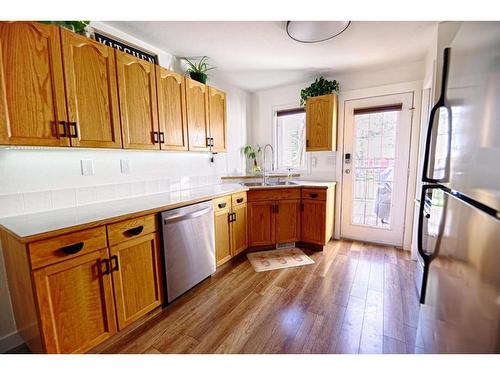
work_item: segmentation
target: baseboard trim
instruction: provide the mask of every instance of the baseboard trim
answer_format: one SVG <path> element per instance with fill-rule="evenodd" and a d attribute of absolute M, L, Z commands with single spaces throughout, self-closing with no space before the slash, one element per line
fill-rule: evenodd
<path fill-rule="evenodd" d="M 24 342 L 24 341 L 18 332 L 14 332 L 10 334 L 1 338 L 0 339 L 0 353 L 5 353 L 25 343 Z"/>

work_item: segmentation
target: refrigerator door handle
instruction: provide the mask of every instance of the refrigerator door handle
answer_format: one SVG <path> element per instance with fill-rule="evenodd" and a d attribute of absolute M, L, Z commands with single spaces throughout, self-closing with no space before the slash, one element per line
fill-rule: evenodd
<path fill-rule="evenodd" d="M 446 92 L 448 77 L 450 48 L 445 48 L 443 58 L 443 66 L 441 88 L 440 96 L 433 108 L 431 110 L 429 117 L 429 123 L 427 131 L 424 153 L 422 179 L 423 182 L 434 183 L 441 183 L 449 181 L 450 165 L 451 135 L 451 112 L 446 103 Z M 442 109 L 447 111 L 448 127 L 448 146 L 444 176 L 438 179 L 429 176 L 430 151 L 431 147 L 433 131 L 436 115 L 439 116 L 441 108 Z"/>

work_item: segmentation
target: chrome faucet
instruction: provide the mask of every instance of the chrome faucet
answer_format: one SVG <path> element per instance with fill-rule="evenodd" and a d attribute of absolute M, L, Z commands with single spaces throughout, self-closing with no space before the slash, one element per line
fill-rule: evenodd
<path fill-rule="evenodd" d="M 263 185 L 266 185 L 267 183 L 268 175 L 267 177 L 266 164 L 266 151 L 269 146 L 271 148 L 272 158 L 272 167 L 271 171 L 274 171 L 274 158 L 275 160 L 274 154 L 274 150 L 272 145 L 271 144 L 267 144 L 264 146 L 263 153 Z"/>

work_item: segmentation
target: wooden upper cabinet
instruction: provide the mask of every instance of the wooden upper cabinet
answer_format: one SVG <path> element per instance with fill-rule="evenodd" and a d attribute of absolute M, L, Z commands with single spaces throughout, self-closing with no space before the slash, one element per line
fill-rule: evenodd
<path fill-rule="evenodd" d="M 189 142 L 189 150 L 198 151 L 207 151 L 209 150 L 207 137 L 209 137 L 208 108 L 208 103 L 207 86 L 203 84 L 186 77 L 186 102 L 187 118 Z"/>
<path fill-rule="evenodd" d="M 163 301 L 160 246 L 159 241 L 159 234 L 155 232 L 137 237 L 114 246 L 110 247 L 110 264 L 112 272 L 118 324 L 120 330 L 160 305 Z"/>
<path fill-rule="evenodd" d="M 68 109 L 69 132 L 72 146 L 104 148 L 121 148 L 122 144 L 121 138 L 116 76 L 116 68 L 114 51 L 112 48 L 67 30 L 61 28 L 61 34 L 66 92 L 66 98 Z"/>
<path fill-rule="evenodd" d="M 123 147 L 133 149 L 148 149 L 152 150 L 160 148 L 158 129 L 158 119 L 155 68 L 153 64 L 125 53 L 116 51 L 118 85 L 123 142 Z"/>
<path fill-rule="evenodd" d="M 111 276 L 103 261 L 108 258 L 108 249 L 103 249 L 42 268 L 33 272 L 33 277 L 36 293 L 45 349 L 46 353 L 83 353 L 107 339 L 116 332 L 116 326 L 114 305 Z"/>
<path fill-rule="evenodd" d="M 69 138 L 62 137 L 65 127 L 58 122 L 66 120 L 66 109 L 59 29 L 51 25 L 46 25 L 34 22 L 0 22 L 0 144 L 48 146 L 69 146 Z"/>
<path fill-rule="evenodd" d="M 216 152 L 225 152 L 226 150 L 227 137 L 226 114 L 226 94 L 223 92 L 212 87 L 209 87 L 209 114 L 210 136 L 213 140 L 212 150 Z"/>
<path fill-rule="evenodd" d="M 161 149 L 179 151 L 188 150 L 188 137 L 186 113 L 185 86 L 185 80 L 183 76 L 179 74 L 156 65 L 157 92 L 158 98 L 159 128 L 162 133 L 161 140 Z"/>
<path fill-rule="evenodd" d="M 337 95 L 333 94 L 319 96 L 308 98 L 306 102 L 306 132 L 307 134 L 306 151 L 336 151 L 337 121 Z"/>

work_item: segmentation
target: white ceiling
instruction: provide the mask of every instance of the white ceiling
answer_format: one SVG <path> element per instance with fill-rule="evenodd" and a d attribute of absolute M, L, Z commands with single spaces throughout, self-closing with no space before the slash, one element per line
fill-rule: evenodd
<path fill-rule="evenodd" d="M 255 91 L 276 86 L 306 81 L 320 74 L 328 75 L 374 68 L 382 68 L 392 64 L 400 64 L 423 60 L 432 39 L 435 22 L 352 22 L 344 33 L 331 40 L 315 44 L 304 44 L 294 41 L 287 35 L 284 21 L 235 22 L 153 21 L 114 21 L 105 23 L 159 48 L 178 56 L 209 56 L 211 63 L 218 68 L 208 73 L 249 91 Z"/>

